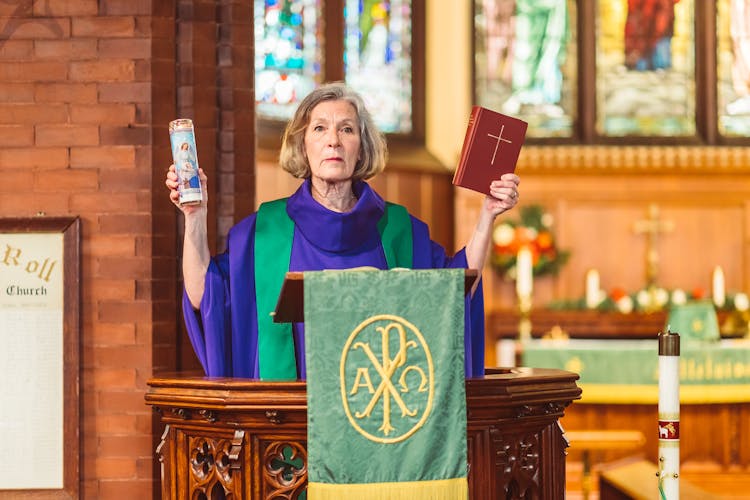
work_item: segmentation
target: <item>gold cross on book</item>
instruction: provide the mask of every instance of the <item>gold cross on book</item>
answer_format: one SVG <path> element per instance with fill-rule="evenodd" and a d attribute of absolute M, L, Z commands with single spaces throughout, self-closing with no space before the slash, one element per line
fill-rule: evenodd
<path fill-rule="evenodd" d="M 496 143 L 492 157 L 491 164 L 494 165 L 494 164 L 500 141 L 503 141 L 508 143 L 512 143 L 512 141 L 502 137 L 503 132 L 506 125 L 501 125 L 500 131 L 498 135 L 496 136 L 488 133 L 487 136 L 496 139 Z"/>

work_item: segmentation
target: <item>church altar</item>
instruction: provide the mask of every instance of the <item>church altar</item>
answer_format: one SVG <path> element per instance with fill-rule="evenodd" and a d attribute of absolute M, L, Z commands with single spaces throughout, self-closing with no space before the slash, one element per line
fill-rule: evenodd
<path fill-rule="evenodd" d="M 162 499 L 203 498 L 267 499 L 296 498 L 306 490 L 307 474 L 306 430 L 307 418 L 306 385 L 305 381 L 273 382 L 244 379 L 226 379 L 179 375 L 149 379 L 145 401 L 159 414 L 164 431 L 156 452 L 161 464 Z M 475 500 L 491 500 L 499 498 L 563 498 L 565 489 L 565 464 L 567 443 L 559 420 L 570 403 L 580 397 L 576 374 L 559 370 L 527 368 L 489 369 L 485 378 L 466 380 L 469 480 L 469 497 Z"/>
<path fill-rule="evenodd" d="M 626 314 L 593 310 L 555 310 L 539 308 L 530 311 L 531 337 L 536 338 L 548 336 L 556 329 L 571 338 L 608 339 L 653 339 L 666 328 L 667 311 L 660 311 L 649 313 L 634 313 Z M 520 316 L 518 311 L 503 309 L 493 311 L 487 315 L 487 333 L 488 343 L 503 339 L 513 339 L 518 337 Z M 724 324 L 729 313 L 725 311 L 717 311 L 717 317 L 720 325 Z"/>
<path fill-rule="evenodd" d="M 601 462 L 613 461 L 628 455 L 642 453 L 653 462 L 657 456 L 658 342 L 655 335 L 651 340 L 532 339 L 519 344 L 522 351 L 519 357 L 523 365 L 536 367 L 565 368 L 581 374 L 582 399 L 567 411 L 562 423 L 567 431 L 592 430 L 639 430 L 647 439 L 641 450 L 624 452 L 602 451 L 596 459 Z M 714 342 L 682 342 L 680 368 L 681 386 L 680 435 L 681 467 L 685 470 L 705 471 L 710 470 L 725 472 L 747 470 L 750 465 L 750 431 L 746 424 L 750 419 L 750 339 L 724 339 Z M 574 451 L 569 455 L 572 461 L 581 460 L 580 455 Z"/>
<path fill-rule="evenodd" d="M 522 366 L 528 366 L 564 369 L 578 373 L 583 393 L 582 402 L 589 403 L 656 404 L 658 400 L 658 342 L 655 337 L 651 340 L 610 340 L 606 341 L 585 339 L 535 339 L 520 343 Z M 750 339 L 723 339 L 716 341 L 682 341 L 680 348 L 680 399 L 682 403 L 750 403 Z"/>

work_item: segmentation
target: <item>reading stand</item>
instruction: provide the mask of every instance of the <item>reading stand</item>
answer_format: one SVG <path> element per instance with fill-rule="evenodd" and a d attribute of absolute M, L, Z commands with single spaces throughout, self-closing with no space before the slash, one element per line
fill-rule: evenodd
<path fill-rule="evenodd" d="M 274 315 L 274 322 L 282 323 L 291 322 L 302 322 L 304 319 L 304 284 L 303 272 L 287 272 L 282 286 Z M 474 269 L 465 269 L 465 283 L 464 287 L 465 293 L 469 292 L 476 281 L 478 277 L 478 271 Z"/>

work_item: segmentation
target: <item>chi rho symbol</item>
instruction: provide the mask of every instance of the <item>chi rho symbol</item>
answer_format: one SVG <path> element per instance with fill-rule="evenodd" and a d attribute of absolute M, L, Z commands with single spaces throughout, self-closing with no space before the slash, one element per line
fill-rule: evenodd
<path fill-rule="evenodd" d="M 365 320 L 351 333 L 342 352 L 340 366 L 340 387 L 343 406 L 350 424 L 361 434 L 372 441 L 383 443 L 395 443 L 407 439 L 423 425 L 431 410 L 434 392 L 434 369 L 430 351 L 421 332 L 412 323 L 396 315 L 376 315 Z"/>

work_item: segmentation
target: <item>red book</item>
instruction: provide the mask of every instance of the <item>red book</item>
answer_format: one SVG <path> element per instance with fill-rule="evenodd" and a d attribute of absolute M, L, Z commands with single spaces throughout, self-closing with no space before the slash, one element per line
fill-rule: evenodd
<path fill-rule="evenodd" d="M 489 195 L 491 181 L 499 179 L 503 174 L 514 172 L 521 148 L 524 142 L 528 124 L 522 120 L 501 114 L 486 108 L 473 105 L 458 165 L 453 180 L 453 184 L 459 186 Z"/>

